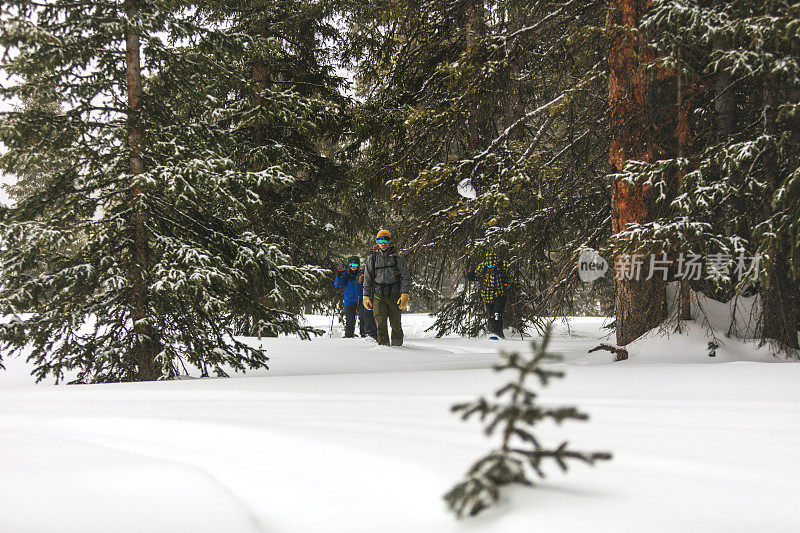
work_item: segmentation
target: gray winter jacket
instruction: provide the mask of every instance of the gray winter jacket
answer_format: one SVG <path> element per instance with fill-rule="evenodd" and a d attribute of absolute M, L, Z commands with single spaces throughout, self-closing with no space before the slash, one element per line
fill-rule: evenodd
<path fill-rule="evenodd" d="M 411 281 L 410 273 L 405 258 L 397 254 L 396 249 L 392 246 L 385 251 L 375 250 L 365 263 L 364 284 L 363 288 L 365 296 L 372 298 L 374 294 L 383 295 L 402 293 L 409 293 Z"/>

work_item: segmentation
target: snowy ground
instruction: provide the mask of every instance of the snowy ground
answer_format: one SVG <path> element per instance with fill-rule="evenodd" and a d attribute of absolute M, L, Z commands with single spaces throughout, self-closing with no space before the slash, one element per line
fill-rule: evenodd
<path fill-rule="evenodd" d="M 648 338 L 631 346 L 631 361 L 613 364 L 608 352 L 585 353 L 603 337 L 602 318 L 571 319 L 569 332 L 562 324 L 552 348 L 566 356 L 566 378 L 543 393 L 546 402 L 578 405 L 592 416 L 591 422 L 542 429 L 546 440 L 568 439 L 577 449 L 613 451 L 615 460 L 592 468 L 578 464 L 564 477 L 556 471 L 536 489 L 512 489 L 500 507 L 476 519 L 457 522 L 445 511 L 441 496 L 490 445 L 476 424 L 462 422 L 448 412 L 449 405 L 492 391 L 504 378 L 491 372 L 498 347 L 528 349 L 521 340 L 435 339 L 422 332 L 431 319 L 421 315 L 406 315 L 407 343 L 403 348 L 380 348 L 363 339 L 320 338 L 310 342 L 287 338 L 266 340 L 272 370 L 226 379 L 198 379 L 169 382 L 81 386 L 33 385 L 26 363 L 11 359 L 0 376 L 0 533 L 42 532 L 316 532 L 604 532 L 787 532 L 800 530 L 796 500 L 800 483 L 800 364 L 776 362 L 763 350 L 727 339 L 715 358 L 707 357 L 706 340 L 699 331 L 658 341 Z M 324 327 L 325 317 L 312 317 L 310 321 Z"/>

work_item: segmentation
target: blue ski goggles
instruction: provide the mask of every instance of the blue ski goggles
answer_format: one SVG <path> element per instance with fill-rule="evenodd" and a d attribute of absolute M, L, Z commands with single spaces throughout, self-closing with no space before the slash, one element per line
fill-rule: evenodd
<path fill-rule="evenodd" d="M 379 244 L 387 244 L 390 242 L 390 238 L 388 237 L 382 237 L 384 236 L 377 238 L 376 241 Z"/>
<path fill-rule="evenodd" d="M 352 268 L 356 268 L 360 266 L 360 264 L 356 262 L 351 262 L 347 265 Z"/>

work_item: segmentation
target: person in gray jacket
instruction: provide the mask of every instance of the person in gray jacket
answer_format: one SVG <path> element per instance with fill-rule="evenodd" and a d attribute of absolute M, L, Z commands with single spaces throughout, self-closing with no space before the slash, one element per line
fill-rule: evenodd
<path fill-rule="evenodd" d="M 376 238 L 378 249 L 373 252 L 366 261 L 364 274 L 363 299 L 364 306 L 368 309 L 372 308 L 377 328 L 377 340 L 379 345 L 390 345 L 387 317 L 391 326 L 391 346 L 399 346 L 403 345 L 403 333 L 401 321 L 401 312 L 407 308 L 411 279 L 405 258 L 398 255 L 396 249 L 391 244 L 391 234 L 385 230 L 380 230 Z"/>

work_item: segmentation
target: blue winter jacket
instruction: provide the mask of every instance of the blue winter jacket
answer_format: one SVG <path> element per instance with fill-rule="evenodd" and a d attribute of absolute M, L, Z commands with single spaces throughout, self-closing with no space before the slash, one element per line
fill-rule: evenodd
<path fill-rule="evenodd" d="M 363 284 L 358 281 L 361 274 L 360 270 L 358 270 L 354 273 L 348 270 L 347 271 L 341 272 L 337 275 L 334 281 L 334 286 L 338 288 L 343 287 L 344 305 L 356 305 L 362 298 Z"/>

